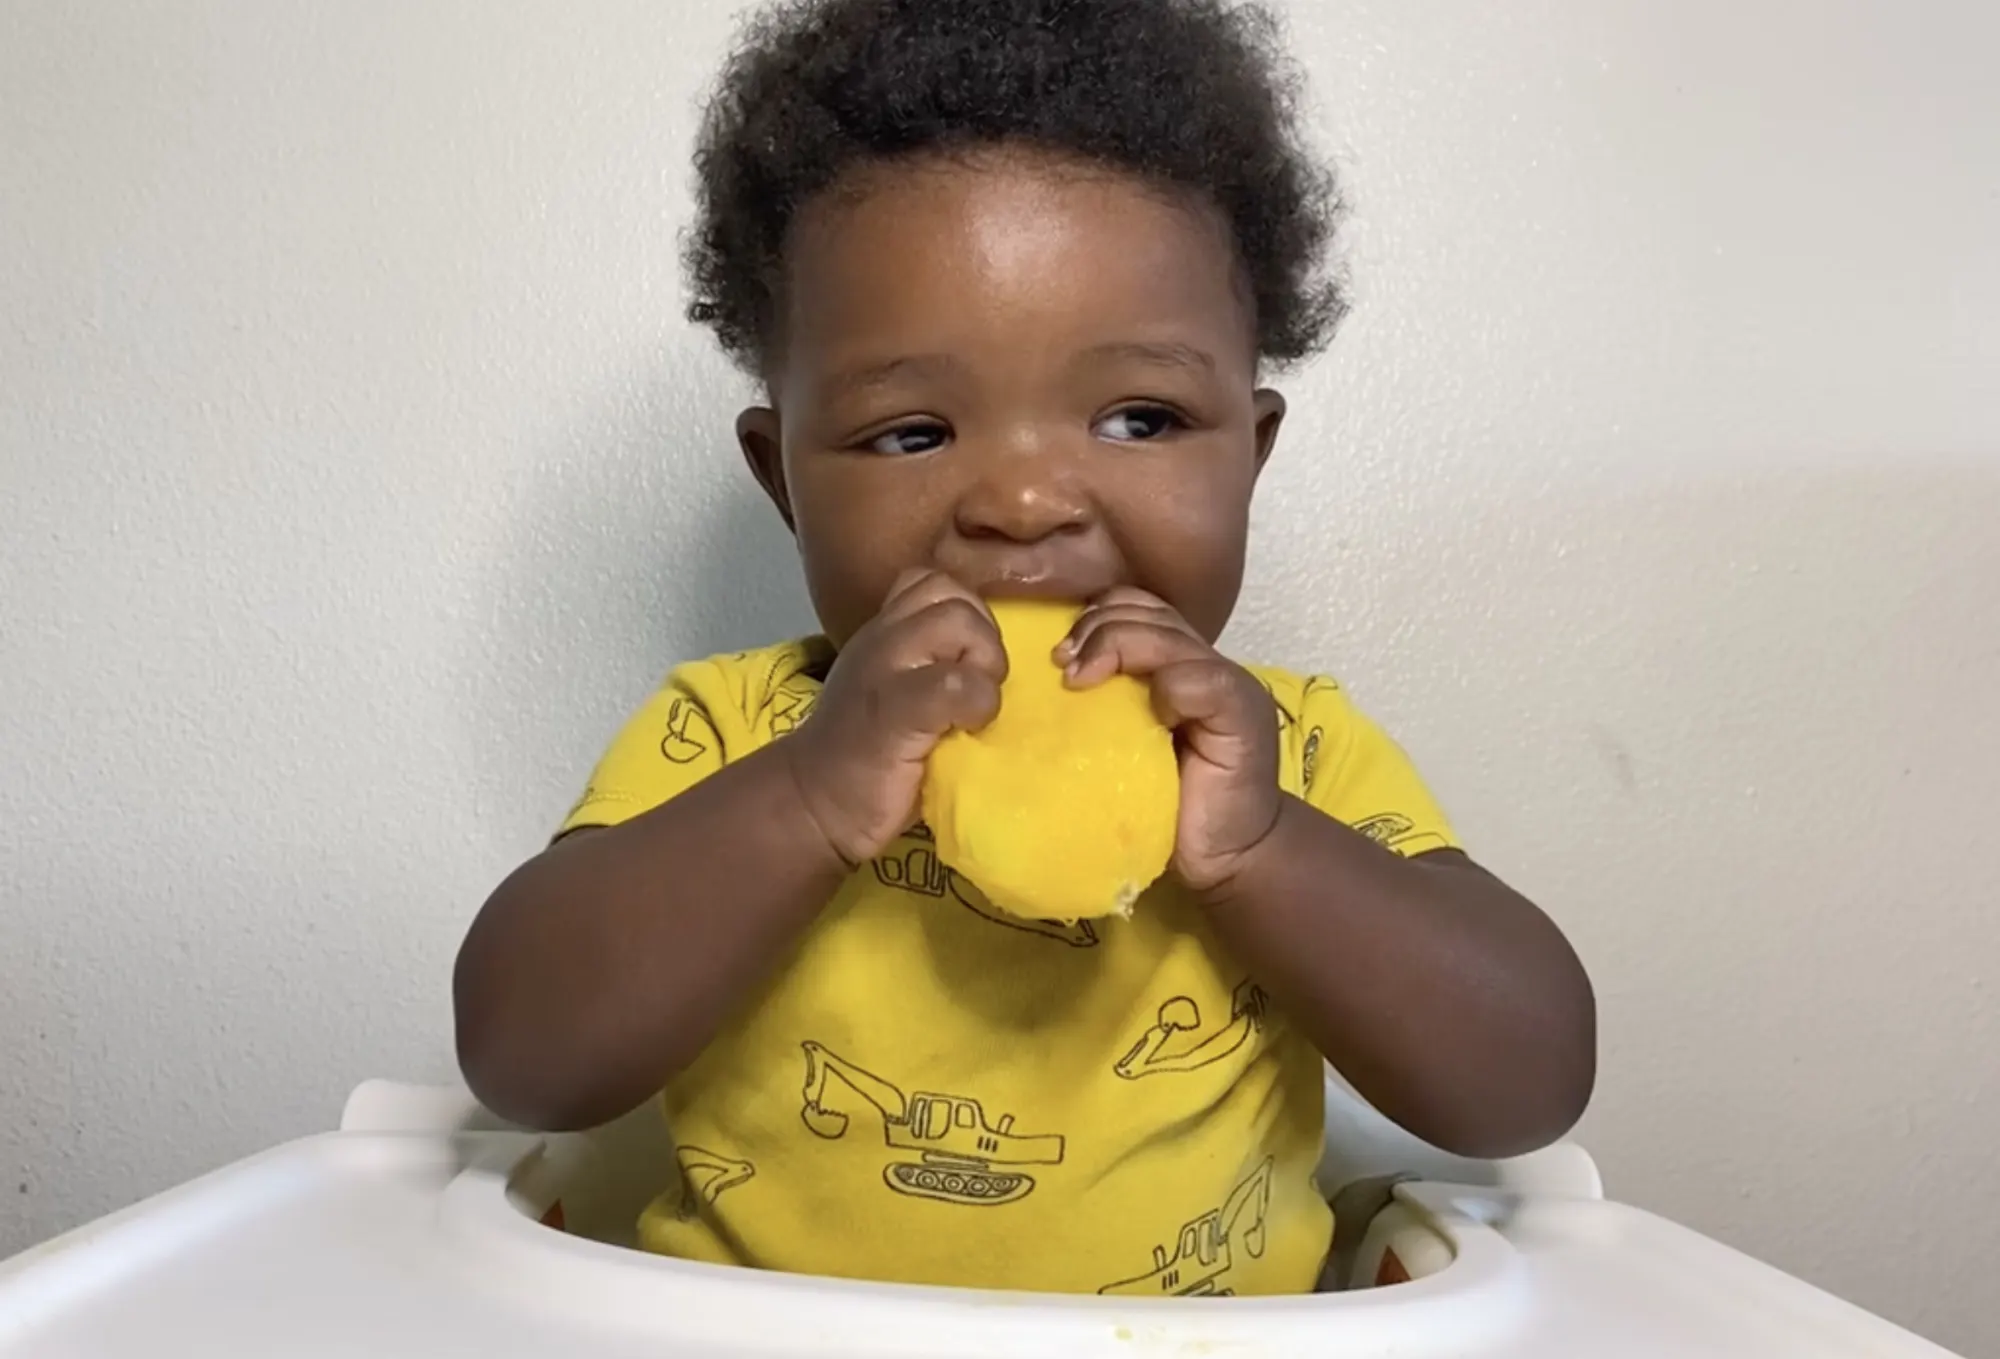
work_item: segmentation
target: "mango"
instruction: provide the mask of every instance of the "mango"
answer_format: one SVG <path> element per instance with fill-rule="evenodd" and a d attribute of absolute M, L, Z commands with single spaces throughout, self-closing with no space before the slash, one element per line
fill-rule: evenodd
<path fill-rule="evenodd" d="M 1078 605 L 1004 598 L 989 603 L 1010 662 L 997 718 L 982 732 L 952 732 L 938 744 L 928 763 L 921 799 L 921 813 L 934 834 L 939 860 L 973 883 L 995 908 L 1021 919 L 1072 921 L 1129 913 L 1135 901 L 1166 870 L 1175 843 L 1179 794 L 1178 765 L 1172 735 L 1155 716 L 1145 682 L 1121 675 L 1085 690 L 1070 689 L 1052 653 L 1081 614 Z"/>

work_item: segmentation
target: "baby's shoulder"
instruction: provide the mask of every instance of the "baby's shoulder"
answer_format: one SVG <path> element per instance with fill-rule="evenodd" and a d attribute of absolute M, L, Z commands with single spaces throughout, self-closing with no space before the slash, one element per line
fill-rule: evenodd
<path fill-rule="evenodd" d="M 668 679 L 668 686 L 691 697 L 713 716 L 726 716 L 756 727 L 768 727 L 767 735 L 782 735 L 799 725 L 816 701 L 834 652 L 824 638 L 812 637 L 785 641 L 754 649 L 717 654 L 678 665 Z"/>
<path fill-rule="evenodd" d="M 1238 662 L 1271 696 L 1287 726 L 1301 721 L 1310 713 L 1324 722 L 1326 715 L 1343 711 L 1349 706 L 1347 697 L 1338 680 L 1324 673 L 1300 672 L 1281 667 L 1247 662 Z"/>

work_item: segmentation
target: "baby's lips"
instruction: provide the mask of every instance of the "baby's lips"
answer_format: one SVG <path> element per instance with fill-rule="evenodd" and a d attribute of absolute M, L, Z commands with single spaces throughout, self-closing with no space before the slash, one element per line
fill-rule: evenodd
<path fill-rule="evenodd" d="M 947 564 L 946 570 L 983 598 L 1016 598 L 1057 600 L 1082 605 L 1121 582 L 1122 575 L 1115 563 L 1102 560 L 1097 552 L 1076 550 L 1085 544 L 1048 542 L 1037 544 L 983 545 L 984 551 L 962 553 L 963 560 Z"/>
<path fill-rule="evenodd" d="M 974 589 L 982 598 L 993 599 L 1015 598 L 1048 600 L 1081 604 L 1091 596 L 1091 592 L 1072 579 L 1057 575 L 996 575 L 979 583 Z"/>

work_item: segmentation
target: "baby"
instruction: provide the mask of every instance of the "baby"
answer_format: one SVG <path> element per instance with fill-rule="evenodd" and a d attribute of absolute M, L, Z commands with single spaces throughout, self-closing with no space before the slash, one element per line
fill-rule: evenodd
<path fill-rule="evenodd" d="M 1471 860 L 1405 757 L 1331 679 L 1239 664 L 1214 649 L 1239 597 L 1253 487 L 1278 441 L 1286 403 L 1259 380 L 1324 345 L 1343 305 L 1324 268 L 1337 194 L 1297 136 L 1290 75 L 1267 15 L 1214 0 L 792 0 L 752 27 L 710 103 L 697 154 L 701 215 L 689 242 L 693 311 L 759 386 L 735 431 L 748 467 L 794 534 L 822 635 L 679 666 L 612 743 L 554 843 L 493 893 L 465 940 L 454 979 L 460 1060 L 471 1089 L 500 1115 L 547 1130 L 593 1126 L 660 1095 L 679 1161 L 640 1227 L 647 1248 L 686 1259 L 855 1278 L 1061 1292 L 1289 1294 L 1312 1290 L 1329 1247 L 1332 1214 L 1312 1182 L 1322 1137 L 1324 1061 L 1412 1134 L 1463 1155 L 1507 1157 L 1558 1139 L 1585 1108 L 1595 1076 L 1594 998 L 1577 958 L 1546 916 Z M 942 736 L 990 722 L 1008 663 L 985 601 L 1008 596 L 1060 597 L 1085 609 L 1054 657 L 1079 689 L 1121 673 L 1144 681 L 1178 745 L 1181 807 L 1171 868 L 1128 918 L 1063 925 L 1002 914 L 939 858 L 916 809 L 927 758 Z"/>

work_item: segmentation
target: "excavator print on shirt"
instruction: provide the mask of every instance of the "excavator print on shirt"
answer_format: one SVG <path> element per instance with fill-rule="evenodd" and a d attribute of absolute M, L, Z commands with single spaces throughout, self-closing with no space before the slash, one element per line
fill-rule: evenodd
<path fill-rule="evenodd" d="M 1100 938 L 1090 921 L 1061 922 L 1014 917 L 994 908 L 974 887 L 937 857 L 933 831 L 919 822 L 905 834 L 904 840 L 873 861 L 872 870 L 881 884 L 928 898 L 952 901 L 993 924 L 1060 942 L 1077 949 L 1097 946 Z"/>
<path fill-rule="evenodd" d="M 890 1162 L 883 1171 L 885 1184 L 897 1194 L 969 1206 L 997 1206 L 1022 1200 L 1035 1189 L 1035 1178 L 1012 1167 L 1062 1164 L 1066 1142 L 1062 1135 L 1022 1135 L 1012 1132 L 1013 1116 L 1004 1115 L 991 1127 L 979 1100 L 964 1096 L 923 1092 L 907 1095 L 896 1086 L 842 1058 L 817 1042 L 803 1042 L 806 1069 L 802 1117 L 808 1129 L 822 1139 L 837 1140 L 848 1132 L 851 1116 L 832 1102 L 830 1083 L 836 1080 L 881 1116 L 885 1145 L 897 1150 L 917 1153 L 917 1159 Z"/>
<path fill-rule="evenodd" d="M 1159 1006 L 1155 1023 L 1114 1065 L 1115 1075 L 1133 1082 L 1147 1076 L 1185 1073 L 1212 1066 L 1244 1048 L 1264 1027 L 1269 1004 L 1267 993 L 1248 979 L 1237 986 L 1232 994 L 1230 1019 L 1226 1025 L 1202 1037 L 1202 1013 L 1194 999 L 1184 995 L 1174 997 Z"/>
<path fill-rule="evenodd" d="M 1291 712 L 1278 697 L 1273 683 L 1264 676 L 1253 672 L 1252 677 L 1265 691 L 1272 703 L 1278 723 L 1281 739 L 1287 736 L 1296 725 L 1296 720 Z"/>
<path fill-rule="evenodd" d="M 1449 843 L 1442 835 L 1418 829 L 1411 817 L 1398 813 L 1383 813 L 1353 823 L 1352 829 L 1379 845 L 1407 858 L 1449 847 Z"/>
<path fill-rule="evenodd" d="M 709 754 L 714 747 L 714 731 L 707 717 L 693 700 L 677 697 L 669 704 L 665 731 L 660 744 L 661 753 L 669 762 L 680 765 L 691 764 Z"/>
<path fill-rule="evenodd" d="M 802 681 L 789 681 L 775 690 L 766 706 L 770 730 L 774 738 L 791 734 L 810 715 L 817 701 L 817 690 Z"/>
<path fill-rule="evenodd" d="M 1225 1205 L 1182 1225 L 1171 1257 L 1166 1246 L 1154 1246 L 1151 1271 L 1098 1289 L 1101 1295 L 1131 1297 L 1205 1296 L 1226 1297 L 1235 1295 L 1230 1278 L 1239 1260 L 1238 1251 L 1253 1259 L 1262 1258 L 1266 1245 L 1266 1227 L 1274 1165 L 1273 1158 L 1266 1158 L 1253 1173 L 1233 1189 Z"/>
<path fill-rule="evenodd" d="M 755 1175 L 755 1168 L 750 1162 L 724 1156 L 697 1146 L 686 1145 L 676 1148 L 675 1156 L 681 1179 L 681 1196 L 674 1216 L 685 1223 L 697 1217 L 702 1206 L 714 1204 L 721 1195 L 750 1181 Z"/>

